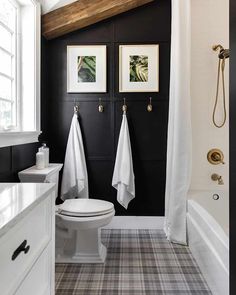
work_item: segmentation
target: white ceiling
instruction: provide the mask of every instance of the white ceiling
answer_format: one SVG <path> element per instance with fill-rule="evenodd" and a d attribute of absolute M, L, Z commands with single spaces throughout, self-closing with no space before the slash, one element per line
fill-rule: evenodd
<path fill-rule="evenodd" d="M 48 12 L 52 11 L 58 8 L 66 5 L 76 1 L 77 0 L 38 0 L 41 4 L 42 10 L 42 14 L 44 14 Z"/>

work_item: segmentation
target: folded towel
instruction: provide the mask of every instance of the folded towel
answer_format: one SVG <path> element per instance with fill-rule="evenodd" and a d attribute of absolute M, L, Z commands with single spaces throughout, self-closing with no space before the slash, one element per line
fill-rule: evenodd
<path fill-rule="evenodd" d="M 132 154 L 130 140 L 128 125 L 126 114 L 123 114 L 122 124 L 120 131 L 118 144 L 116 158 L 114 171 L 113 173 L 112 186 L 117 189 L 117 200 L 121 205 L 127 209 L 129 203 L 135 196 L 135 191 L 134 174 L 133 169 Z"/>
<path fill-rule="evenodd" d="M 61 199 L 63 200 L 73 198 L 88 198 L 88 181 L 86 164 L 83 143 L 81 131 L 77 116 L 78 115 L 74 114 L 71 124 L 67 145 L 64 166 L 62 181 L 61 192 Z"/>

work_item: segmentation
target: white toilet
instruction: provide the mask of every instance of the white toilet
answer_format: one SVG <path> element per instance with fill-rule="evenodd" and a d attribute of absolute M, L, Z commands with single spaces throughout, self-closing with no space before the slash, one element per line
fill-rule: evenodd
<path fill-rule="evenodd" d="M 106 256 L 106 247 L 101 242 L 100 228 L 110 223 L 115 214 L 114 205 L 111 203 L 106 201 L 94 199 L 68 199 L 63 204 L 56 206 L 56 263 L 104 263 Z M 49 167 L 38 171 L 35 166 L 22 171 L 18 173 L 21 182 L 51 182 L 56 183 L 56 197 L 57 193 L 59 172 L 63 165 L 61 164 L 50 164 Z"/>

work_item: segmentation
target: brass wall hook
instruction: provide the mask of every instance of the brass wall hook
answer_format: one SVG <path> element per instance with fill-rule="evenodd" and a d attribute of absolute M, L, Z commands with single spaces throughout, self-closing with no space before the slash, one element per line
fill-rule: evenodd
<path fill-rule="evenodd" d="M 150 97 L 149 100 L 149 104 L 147 106 L 147 110 L 148 112 L 152 112 L 153 108 L 152 103 L 152 97 Z"/>
<path fill-rule="evenodd" d="M 100 113 L 104 112 L 104 106 L 102 105 L 102 101 L 100 97 L 99 99 L 99 103 L 98 110 Z"/>
<path fill-rule="evenodd" d="M 124 114 L 127 112 L 126 98 L 123 98 L 124 103 L 123 101 L 123 103 L 122 110 Z"/>
<path fill-rule="evenodd" d="M 78 105 L 74 105 L 74 113 L 78 115 L 79 111 L 79 103 Z"/>
<path fill-rule="evenodd" d="M 78 116 L 79 112 L 79 102 L 76 102 L 76 101 L 74 97 L 74 109 L 73 107 L 74 111 L 74 114 L 77 114 Z"/>

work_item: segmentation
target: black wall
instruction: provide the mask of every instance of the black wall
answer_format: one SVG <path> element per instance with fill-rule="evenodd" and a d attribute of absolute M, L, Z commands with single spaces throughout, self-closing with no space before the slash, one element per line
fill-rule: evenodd
<path fill-rule="evenodd" d="M 230 109 L 229 107 L 230 113 L 230 294 L 235 295 L 236 293 L 236 237 L 236 181 L 236 118 L 236 85 L 235 81 L 236 73 L 236 0 L 230 0 Z"/>
<path fill-rule="evenodd" d="M 27 144 L 14 146 L 10 147 L 0 148 L 0 182 L 18 182 L 19 180 L 17 174 L 18 172 L 35 164 L 35 155 L 37 151 L 39 145 L 38 143 L 34 143 L 32 144 Z"/>
<path fill-rule="evenodd" d="M 80 103 L 80 122 L 83 133 L 89 180 L 90 197 L 104 199 L 114 202 L 117 215 L 164 215 L 164 203 L 167 129 L 170 55 L 170 35 L 171 13 L 170 1 L 164 0 L 159 0 L 129 12 L 50 41 L 43 40 L 42 61 L 42 128 L 43 134 L 42 139 L 47 141 L 51 151 L 51 162 L 63 162 L 64 158 L 68 134 L 73 113 L 74 100 Z M 119 62 L 118 49 L 120 44 L 156 44 L 160 44 L 160 93 L 118 93 L 118 66 Z M 107 80 L 108 84 L 107 93 L 97 94 L 68 94 L 66 85 L 67 75 L 67 45 L 80 45 L 107 45 Z M 127 211 L 116 202 L 116 192 L 111 185 L 116 149 L 122 115 L 121 109 L 123 97 L 126 97 L 128 108 L 128 116 L 134 164 L 134 169 L 136 180 L 136 198 L 131 202 Z M 148 113 L 146 109 L 150 95 L 153 99 L 153 113 Z M 105 109 L 104 113 L 98 113 L 98 100 L 101 96 Z"/>

